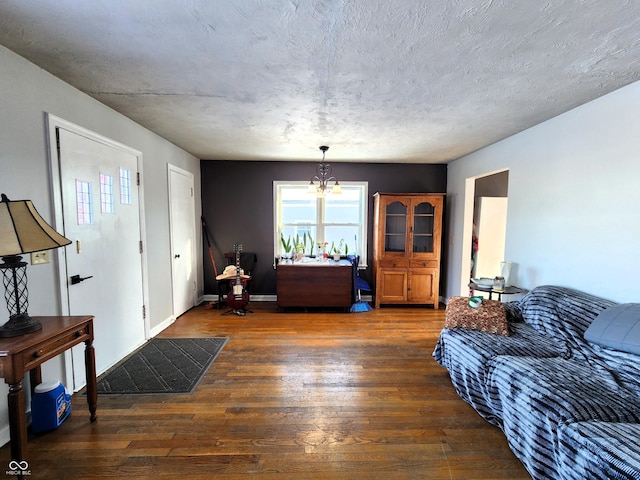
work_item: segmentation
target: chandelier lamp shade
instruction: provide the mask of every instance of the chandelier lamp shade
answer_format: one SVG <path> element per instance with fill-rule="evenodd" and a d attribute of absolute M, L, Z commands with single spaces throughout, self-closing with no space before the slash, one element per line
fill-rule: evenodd
<path fill-rule="evenodd" d="M 27 263 L 22 260 L 22 254 L 48 250 L 68 245 L 71 241 L 58 233 L 40 216 L 30 200 L 11 201 L 2 193 L 0 204 L 0 255 L 3 263 L 0 263 L 5 291 L 5 298 L 9 312 L 9 321 L 0 327 L 0 337 L 14 337 L 39 330 L 43 327 L 37 320 L 30 317 L 28 313 L 28 297 L 26 267 Z"/>
<path fill-rule="evenodd" d="M 315 192 L 317 196 L 322 197 L 329 193 L 338 194 L 342 193 L 341 187 L 336 177 L 332 176 L 332 168 L 329 163 L 325 163 L 325 155 L 329 147 L 327 146 L 320 146 L 319 148 L 323 154 L 322 162 L 316 167 L 316 174 L 311 178 L 308 189 L 311 193 Z"/>

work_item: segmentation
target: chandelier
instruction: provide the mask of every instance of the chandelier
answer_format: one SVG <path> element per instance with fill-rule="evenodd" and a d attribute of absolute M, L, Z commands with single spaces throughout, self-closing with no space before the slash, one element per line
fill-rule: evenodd
<path fill-rule="evenodd" d="M 325 157 L 326 151 L 330 148 L 327 146 L 320 146 L 319 148 L 323 153 L 322 161 L 316 168 L 316 174 L 311 179 L 308 188 L 311 193 L 315 192 L 317 196 L 322 197 L 328 194 L 342 194 L 341 187 L 336 177 L 331 175 L 332 171 L 331 165 L 325 162 Z"/>

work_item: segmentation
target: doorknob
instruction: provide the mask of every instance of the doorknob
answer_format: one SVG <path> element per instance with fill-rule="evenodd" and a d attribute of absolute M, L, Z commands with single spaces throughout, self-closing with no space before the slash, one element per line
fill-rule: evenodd
<path fill-rule="evenodd" d="M 175 253 L 174 258 L 180 258 L 180 254 L 176 254 Z"/>
<path fill-rule="evenodd" d="M 93 278 L 93 276 L 83 277 L 78 276 L 80 275 L 74 275 L 70 277 L 71 281 L 71 284 L 74 285 L 80 283 L 85 280 L 91 278 Z"/>

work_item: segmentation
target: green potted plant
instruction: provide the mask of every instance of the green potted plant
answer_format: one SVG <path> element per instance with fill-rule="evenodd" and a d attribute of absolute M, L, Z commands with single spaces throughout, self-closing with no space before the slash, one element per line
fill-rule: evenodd
<path fill-rule="evenodd" d="M 297 234 L 296 234 L 294 246 L 295 250 L 295 256 L 297 260 L 301 260 L 304 258 L 306 247 L 306 232 L 305 232 L 302 238 Z"/>
<path fill-rule="evenodd" d="M 337 247 L 335 245 L 333 241 L 332 243 L 331 250 L 333 254 L 333 257 L 335 261 L 339 261 L 341 256 L 344 253 L 346 256 L 348 253 L 348 246 L 345 242 L 344 239 L 341 239 Z"/>
<path fill-rule="evenodd" d="M 282 247 L 285 253 L 285 257 L 288 258 L 290 257 L 290 253 L 292 248 L 291 240 L 291 236 L 287 236 L 286 240 L 282 232 L 281 233 L 280 239 L 282 246 Z"/>
<path fill-rule="evenodd" d="M 309 255 L 312 256 L 314 252 L 314 247 L 315 243 L 310 233 L 305 232 L 304 236 L 305 240 L 305 246 L 306 244 L 307 238 L 309 241 L 309 245 L 310 247 L 308 251 L 309 251 Z"/>

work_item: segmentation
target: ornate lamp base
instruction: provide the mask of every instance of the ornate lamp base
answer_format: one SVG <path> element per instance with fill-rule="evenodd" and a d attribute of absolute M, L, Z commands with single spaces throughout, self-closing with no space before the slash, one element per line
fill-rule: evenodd
<path fill-rule="evenodd" d="M 39 322 L 28 315 L 28 295 L 26 269 L 27 263 L 23 261 L 21 256 L 15 255 L 9 255 L 1 257 L 4 263 L 0 263 L 0 270 L 2 273 L 5 290 L 5 298 L 10 315 L 9 321 L 0 327 L 0 338 L 15 337 L 39 330 L 43 327 Z"/>
<path fill-rule="evenodd" d="M 26 314 L 21 314 L 17 315 L 12 315 L 9 321 L 0 327 L 0 338 L 4 338 L 20 336 L 25 334 L 34 332 L 42 329 L 41 323 Z"/>

